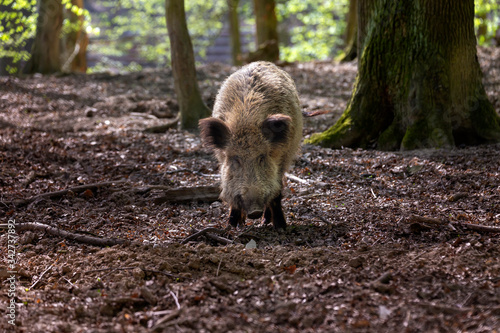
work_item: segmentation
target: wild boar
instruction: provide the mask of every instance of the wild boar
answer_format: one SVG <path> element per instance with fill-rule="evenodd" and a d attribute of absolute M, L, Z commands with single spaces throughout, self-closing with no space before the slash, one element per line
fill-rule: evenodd
<path fill-rule="evenodd" d="M 284 175 L 298 153 L 302 137 L 302 115 L 298 96 L 294 82 L 288 74 L 270 62 L 254 62 L 243 67 L 228 77 L 219 91 L 215 101 L 212 117 L 200 120 L 199 124 L 202 141 L 213 149 L 220 165 L 221 181 L 221 198 L 230 205 L 229 224 L 235 227 L 244 223 L 246 217 L 253 219 L 260 218 L 264 213 L 264 223 L 273 222 L 275 229 L 286 229 L 286 221 L 281 204 Z"/>

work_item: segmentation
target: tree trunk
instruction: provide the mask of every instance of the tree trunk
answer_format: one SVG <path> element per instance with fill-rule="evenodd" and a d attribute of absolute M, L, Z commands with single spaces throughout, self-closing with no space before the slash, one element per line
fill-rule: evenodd
<path fill-rule="evenodd" d="M 198 119 L 210 116 L 210 111 L 203 101 L 200 92 L 197 81 L 193 49 L 187 26 L 184 5 L 184 0 L 166 0 L 166 18 L 171 50 L 171 58 L 174 81 L 174 86 L 177 97 L 180 110 L 180 118 L 181 128 L 186 129 L 194 129 L 198 127 Z"/>
<path fill-rule="evenodd" d="M 36 34 L 32 50 L 31 58 L 25 66 L 24 73 L 37 73 L 47 74 L 57 72 L 61 70 L 60 51 L 60 35 L 63 19 L 63 8 L 61 0 L 40 0 L 39 7 L 39 14 L 37 22 Z"/>
<path fill-rule="evenodd" d="M 62 58 L 65 62 L 62 69 L 65 72 L 76 72 L 85 73 L 87 69 L 86 52 L 89 40 L 87 33 L 83 30 L 84 18 L 83 14 L 79 16 L 70 10 L 66 10 L 65 17 L 69 19 L 73 28 L 61 41 L 63 49 Z M 72 5 L 83 9 L 84 4 L 82 0 L 71 0 Z"/>
<path fill-rule="evenodd" d="M 357 53 L 360 60 L 363 49 L 363 45 L 366 39 L 367 34 L 370 22 L 372 21 L 373 17 L 371 16 L 375 14 L 375 7 L 377 4 L 378 0 L 358 0 L 357 3 L 357 44 L 358 48 Z M 372 23 L 375 25 L 377 23 Z"/>
<path fill-rule="evenodd" d="M 241 44 L 239 26 L 238 10 L 238 6 L 239 0 L 227 0 L 228 5 L 229 19 L 230 31 L 231 45 L 231 49 L 233 65 L 241 65 L 242 61 L 241 60 Z"/>
<path fill-rule="evenodd" d="M 279 47 L 278 43 L 277 20 L 275 9 L 275 0 L 254 0 L 254 9 L 256 21 L 256 35 L 257 51 L 254 53 L 259 53 L 259 60 L 265 60 L 275 62 L 279 60 Z M 254 61 L 258 59 L 251 59 Z"/>
<path fill-rule="evenodd" d="M 346 46 L 340 59 L 341 62 L 351 61 L 355 59 L 357 55 L 357 35 L 358 13 L 358 0 L 350 0 L 349 6 L 349 10 L 347 18 L 347 22 L 345 38 L 345 44 Z"/>
<path fill-rule="evenodd" d="M 474 0 L 417 0 L 413 1 L 399 0 L 359 0 L 358 45 L 361 49 L 358 75 L 351 99 L 344 113 L 335 125 L 323 133 L 315 134 L 306 142 L 332 147 L 342 146 L 372 148 L 387 150 L 453 146 L 462 144 L 469 145 L 500 141 L 500 118 L 487 98 L 482 82 L 482 77 L 476 53 L 476 43 L 473 24 L 474 12 Z"/>

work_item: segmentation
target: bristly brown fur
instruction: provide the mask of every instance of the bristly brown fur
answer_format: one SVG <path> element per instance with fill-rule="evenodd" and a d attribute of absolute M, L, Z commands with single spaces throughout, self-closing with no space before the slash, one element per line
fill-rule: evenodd
<path fill-rule="evenodd" d="M 222 193 L 220 197 L 230 205 L 234 213 L 242 210 L 242 214 L 231 214 L 231 224 L 240 224 L 246 213 L 256 217 L 266 208 L 266 218 L 272 217 L 275 227 L 285 228 L 286 223 L 281 208 L 282 177 L 294 160 L 302 139 L 302 115 L 297 92 L 293 81 L 288 74 L 271 63 L 265 62 L 250 63 L 231 75 L 223 84 L 216 98 L 212 117 L 200 121 L 201 136 L 205 144 L 215 149 L 215 153 L 220 163 Z"/>

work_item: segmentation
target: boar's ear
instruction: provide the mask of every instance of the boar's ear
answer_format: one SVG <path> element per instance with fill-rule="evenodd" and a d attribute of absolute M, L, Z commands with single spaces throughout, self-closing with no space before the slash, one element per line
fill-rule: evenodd
<path fill-rule="evenodd" d="M 287 137 L 290 129 L 291 123 L 291 119 L 289 116 L 282 114 L 275 114 L 270 116 L 265 120 L 262 125 L 262 132 L 265 138 L 269 140 L 272 143 L 283 143 L 287 141 Z"/>
<path fill-rule="evenodd" d="M 225 123 L 221 120 L 216 118 L 211 117 L 209 118 L 201 119 L 199 122 L 199 126 L 201 133 L 201 137 L 205 144 L 210 147 L 215 148 L 222 149 L 226 147 L 229 140 L 230 133 L 229 129 Z"/>

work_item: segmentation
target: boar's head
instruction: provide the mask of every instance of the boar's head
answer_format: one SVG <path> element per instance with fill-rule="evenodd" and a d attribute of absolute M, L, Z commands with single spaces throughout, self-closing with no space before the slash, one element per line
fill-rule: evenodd
<path fill-rule="evenodd" d="M 201 137 L 205 144 L 213 148 L 220 163 L 221 181 L 222 190 L 221 198 L 229 204 L 232 209 L 241 210 L 250 218 L 259 218 L 270 201 L 279 195 L 282 189 L 283 161 L 290 152 L 282 150 L 290 138 L 291 119 L 289 115 L 279 114 L 272 114 L 260 120 L 250 119 L 240 119 L 236 121 L 226 121 L 213 117 L 202 119 L 200 123 Z"/>

